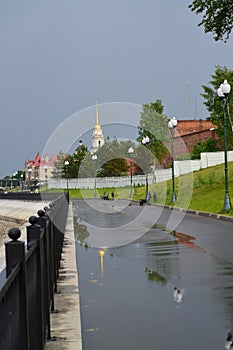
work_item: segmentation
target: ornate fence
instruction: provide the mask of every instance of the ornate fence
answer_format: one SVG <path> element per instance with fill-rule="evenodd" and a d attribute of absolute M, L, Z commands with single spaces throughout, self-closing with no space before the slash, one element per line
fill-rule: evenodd
<path fill-rule="evenodd" d="M 27 243 L 23 242 L 19 240 L 21 233 L 18 228 L 13 228 L 9 230 L 9 236 L 11 241 L 5 243 L 6 261 L 6 267 L 0 274 L 0 349 L 15 350 L 15 349 L 26 350 L 43 350 L 45 342 L 52 338 L 50 327 L 50 313 L 55 311 L 54 298 L 54 294 L 57 290 L 57 280 L 59 273 L 61 255 L 68 208 L 68 196 L 65 194 L 55 200 L 47 207 L 37 212 L 38 216 L 32 216 L 28 219 L 30 224 L 27 228 Z"/>

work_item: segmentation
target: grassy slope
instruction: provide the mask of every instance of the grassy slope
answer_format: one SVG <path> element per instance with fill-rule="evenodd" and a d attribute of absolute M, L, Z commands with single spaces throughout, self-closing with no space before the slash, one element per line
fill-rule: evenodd
<path fill-rule="evenodd" d="M 177 198 L 176 206 L 200 211 L 204 211 L 212 213 L 221 213 L 224 199 L 225 189 L 224 164 L 222 164 L 217 166 L 211 167 L 175 178 L 175 186 Z M 149 190 L 152 195 L 155 190 L 158 197 L 157 203 L 170 205 L 171 196 L 171 182 L 170 180 L 163 183 L 154 184 L 149 186 Z M 111 194 L 112 190 L 115 192 L 115 198 L 124 198 L 129 199 L 130 187 L 123 187 L 125 188 L 120 188 L 112 189 L 114 188 L 97 189 L 98 196 L 102 196 L 104 192 Z M 70 190 L 70 198 L 94 198 L 94 190 Z M 228 165 L 229 189 L 229 193 L 233 202 L 233 162 L 229 162 Z M 133 199 L 138 200 L 145 197 L 145 187 L 136 187 L 134 189 L 134 194 Z M 233 216 L 233 211 L 226 214 Z"/>

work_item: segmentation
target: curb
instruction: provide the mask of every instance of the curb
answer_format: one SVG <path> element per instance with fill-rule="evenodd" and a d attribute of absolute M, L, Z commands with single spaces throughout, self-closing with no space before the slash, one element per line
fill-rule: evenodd
<path fill-rule="evenodd" d="M 188 209 L 177 207 L 175 207 L 171 205 L 163 205 L 154 203 L 150 203 L 149 205 L 161 207 L 171 210 L 182 212 L 199 216 L 202 216 L 211 218 L 224 221 L 233 222 L 233 217 L 232 217 L 225 215 L 218 214 L 205 212 Z M 131 203 L 140 203 L 136 200 L 130 200 Z"/>

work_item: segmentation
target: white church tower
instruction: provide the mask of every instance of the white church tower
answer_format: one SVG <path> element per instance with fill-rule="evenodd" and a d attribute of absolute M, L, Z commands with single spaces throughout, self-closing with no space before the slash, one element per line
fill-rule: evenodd
<path fill-rule="evenodd" d="M 104 143 L 104 138 L 103 134 L 102 129 L 99 123 L 98 110 L 98 106 L 96 102 L 96 123 L 93 129 L 92 138 L 92 152 L 96 152 Z"/>

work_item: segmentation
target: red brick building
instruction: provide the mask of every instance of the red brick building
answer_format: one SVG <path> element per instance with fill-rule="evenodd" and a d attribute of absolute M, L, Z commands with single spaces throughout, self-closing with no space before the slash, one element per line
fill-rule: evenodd
<path fill-rule="evenodd" d="M 181 158 L 186 155 L 192 153 L 193 148 L 197 142 L 203 142 L 209 139 L 218 139 L 218 136 L 216 132 L 217 127 L 210 121 L 200 119 L 198 120 L 178 120 L 177 125 L 175 129 L 174 140 L 174 158 Z M 170 166 L 172 158 L 171 155 L 171 142 L 168 142 L 167 145 L 168 153 L 163 162 L 161 164 L 156 160 L 155 168 L 159 167 L 166 168 Z M 137 166 L 132 161 L 132 173 L 135 174 L 137 170 Z M 130 175 L 130 159 L 126 159 L 128 167 L 128 175 Z M 170 131 L 168 135 L 170 138 Z"/>
<path fill-rule="evenodd" d="M 200 119 L 198 120 L 179 120 L 176 127 L 175 132 L 174 141 L 175 155 L 181 155 L 187 153 L 191 153 L 194 147 L 197 142 L 204 142 L 211 138 L 212 139 L 218 139 L 216 132 L 217 127 L 210 121 Z"/>

